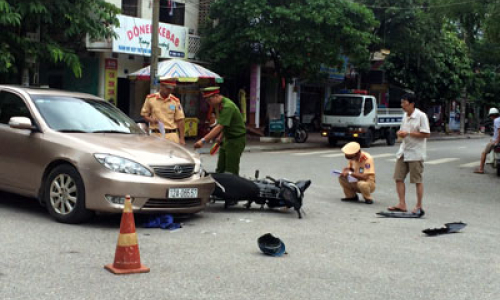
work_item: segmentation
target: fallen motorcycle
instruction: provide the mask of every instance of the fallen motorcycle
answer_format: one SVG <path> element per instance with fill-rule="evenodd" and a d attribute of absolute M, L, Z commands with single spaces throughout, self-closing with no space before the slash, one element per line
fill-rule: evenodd
<path fill-rule="evenodd" d="M 269 176 L 264 179 L 258 179 L 258 171 L 256 171 L 255 179 L 248 179 L 227 173 L 214 173 L 210 174 L 216 183 L 216 187 L 211 196 L 211 202 L 224 201 L 224 207 L 226 208 L 240 201 L 247 201 L 246 208 L 249 209 L 252 203 L 260 204 L 262 210 L 265 206 L 271 208 L 293 208 L 297 213 L 299 218 L 302 218 L 301 209 L 305 190 L 311 185 L 311 180 L 303 180 L 295 182 L 285 179 L 275 179 Z"/>

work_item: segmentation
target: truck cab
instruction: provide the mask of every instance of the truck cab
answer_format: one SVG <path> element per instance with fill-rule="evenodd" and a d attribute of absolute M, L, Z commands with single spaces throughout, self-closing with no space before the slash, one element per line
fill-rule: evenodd
<path fill-rule="evenodd" d="M 356 93 L 334 94 L 326 101 L 322 117 L 321 131 L 321 135 L 328 138 L 329 144 L 335 146 L 338 140 L 355 141 L 359 142 L 362 147 L 370 147 L 373 141 L 380 139 L 386 139 L 387 145 L 394 145 L 396 138 L 396 132 L 400 127 L 402 118 L 404 111 L 400 108 L 378 108 L 376 97 L 361 92 Z"/>

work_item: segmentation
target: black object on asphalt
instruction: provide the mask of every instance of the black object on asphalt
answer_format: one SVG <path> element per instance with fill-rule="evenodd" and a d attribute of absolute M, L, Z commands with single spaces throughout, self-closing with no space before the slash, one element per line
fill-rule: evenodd
<path fill-rule="evenodd" d="M 392 218 L 420 218 L 425 215 L 425 211 L 423 209 L 419 209 L 416 213 L 410 212 L 393 212 L 381 211 L 375 214 L 385 217 Z"/>
<path fill-rule="evenodd" d="M 258 238 L 258 244 L 259 248 L 264 254 L 272 256 L 282 256 L 283 254 L 287 254 L 285 251 L 285 245 L 279 238 L 275 237 L 270 233 L 267 233 Z"/>
<path fill-rule="evenodd" d="M 451 223 L 447 223 L 446 222 L 445 227 L 437 228 L 429 228 L 422 231 L 424 233 L 430 236 L 434 236 L 444 234 L 452 233 L 456 233 L 465 227 L 468 224 L 461 222 L 453 222 Z"/>

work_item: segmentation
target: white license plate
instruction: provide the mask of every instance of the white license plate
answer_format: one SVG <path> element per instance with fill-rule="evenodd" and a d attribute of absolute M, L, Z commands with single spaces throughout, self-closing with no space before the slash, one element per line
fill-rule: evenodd
<path fill-rule="evenodd" d="M 198 189 L 196 188 L 172 188 L 168 190 L 168 198 L 197 198 L 198 196 Z"/>

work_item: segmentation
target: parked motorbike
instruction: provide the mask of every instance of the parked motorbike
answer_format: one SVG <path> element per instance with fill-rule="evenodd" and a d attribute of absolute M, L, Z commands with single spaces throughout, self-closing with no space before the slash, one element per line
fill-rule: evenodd
<path fill-rule="evenodd" d="M 296 116 L 288 116 L 290 117 L 286 117 L 286 123 L 287 133 L 290 137 L 294 137 L 295 141 L 298 143 L 305 143 L 308 137 L 308 133 L 305 127 L 301 122 L 300 124 L 299 118 Z M 288 119 L 292 119 L 292 125 L 290 128 L 288 124 Z"/>
<path fill-rule="evenodd" d="M 211 196 L 212 202 L 221 201 L 225 202 L 224 207 L 227 208 L 235 204 L 240 201 L 247 201 L 246 208 L 249 209 L 252 203 L 260 204 L 262 209 L 266 206 L 270 208 L 292 208 L 297 212 L 299 219 L 302 218 L 301 210 L 305 190 L 310 186 L 312 180 L 304 180 L 293 182 L 286 179 L 275 179 L 269 176 L 264 179 L 258 179 L 258 172 L 256 170 L 255 179 L 248 179 L 227 173 L 212 173 L 211 176 L 216 182 L 216 187 Z"/>
<path fill-rule="evenodd" d="M 487 164 L 491 164 L 491 165 L 496 171 L 497 176 L 500 176 L 500 143 L 496 145 L 495 145 L 493 149 L 488 155 L 486 161 Z"/>
<path fill-rule="evenodd" d="M 430 119 L 429 121 L 430 123 L 430 130 L 433 132 L 444 132 L 445 130 L 445 125 L 443 121 L 437 115 L 433 115 Z"/>

